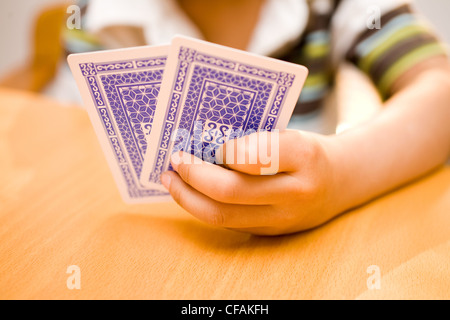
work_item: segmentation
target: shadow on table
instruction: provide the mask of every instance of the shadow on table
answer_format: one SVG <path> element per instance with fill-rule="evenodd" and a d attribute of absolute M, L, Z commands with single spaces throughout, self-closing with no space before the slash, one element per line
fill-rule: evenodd
<path fill-rule="evenodd" d="M 112 259 L 103 259 L 101 260 L 117 260 L 124 256 L 133 259 L 144 261 L 150 261 L 154 259 L 161 259 L 177 261 L 198 256 L 210 255 L 218 258 L 242 256 L 265 257 L 293 251 L 297 254 L 304 250 L 308 251 L 317 246 L 322 241 L 314 234 L 318 229 L 303 232 L 295 234 L 272 237 L 262 237 L 220 228 L 211 227 L 183 212 L 179 215 L 165 217 L 160 215 L 156 216 L 149 214 L 132 214 L 122 213 L 111 217 L 97 229 L 87 245 L 86 250 L 91 251 L 91 256 L 105 255 Z M 332 222 L 319 228 L 324 234 Z M 327 242 L 326 246 L 333 246 L 333 242 Z"/>
<path fill-rule="evenodd" d="M 304 250 L 310 250 L 320 248 L 332 251 L 339 243 L 354 237 L 350 242 L 357 246 L 353 241 L 361 243 L 375 244 L 385 237 L 389 237 L 403 230 L 420 230 L 428 226 L 431 229 L 439 228 L 446 218 L 441 216 L 433 219 L 428 219 L 430 207 L 439 202 L 445 194 L 445 189 L 433 187 L 433 192 L 427 191 L 432 185 L 439 186 L 445 179 L 438 170 L 424 178 L 420 184 L 410 184 L 373 202 L 337 217 L 325 224 L 315 229 L 295 234 L 275 237 L 261 237 L 209 226 L 195 219 L 174 204 L 167 204 L 157 208 L 154 213 L 147 211 L 148 207 L 133 213 L 125 213 L 117 214 L 107 219 L 99 228 L 88 245 L 98 243 L 102 246 L 111 248 L 139 250 L 139 255 L 151 254 L 159 250 L 166 250 L 161 255 L 170 255 L 174 252 L 195 252 L 199 253 L 212 252 L 219 254 L 232 255 L 238 252 L 252 252 L 252 254 L 270 254 L 283 248 L 284 251 L 295 250 L 297 254 Z M 408 232 L 401 241 L 411 241 L 416 238 Z M 410 208 L 411 198 L 418 198 L 422 200 Z M 354 227 L 360 230 L 354 233 Z M 412 209 L 417 213 L 411 214 Z M 373 233 L 374 228 L 379 231 Z"/>

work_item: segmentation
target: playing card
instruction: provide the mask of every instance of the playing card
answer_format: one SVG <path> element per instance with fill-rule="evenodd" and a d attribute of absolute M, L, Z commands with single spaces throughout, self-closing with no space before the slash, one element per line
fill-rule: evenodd
<path fill-rule="evenodd" d="M 142 47 L 72 55 L 68 57 L 69 64 L 83 98 L 84 103 L 117 185 L 124 200 L 129 203 L 142 203 L 171 200 L 169 194 L 140 184 L 140 177 L 143 167 L 144 157 L 147 150 L 147 136 L 152 130 L 153 119 L 168 54 L 168 46 Z"/>
<path fill-rule="evenodd" d="M 262 130 L 285 129 L 289 121 L 308 73 L 307 69 L 302 66 L 233 49 L 203 41 L 177 36 L 172 41 L 154 121 L 161 127 L 150 132 L 148 147 L 153 151 L 147 153 L 141 178 L 142 184 L 163 190 L 160 180 L 160 174 L 167 170 L 171 170 L 170 157 L 172 153 L 181 150 L 191 153 L 209 162 L 213 162 L 215 157 L 214 152 L 231 137 L 235 138 L 242 134 Z"/>

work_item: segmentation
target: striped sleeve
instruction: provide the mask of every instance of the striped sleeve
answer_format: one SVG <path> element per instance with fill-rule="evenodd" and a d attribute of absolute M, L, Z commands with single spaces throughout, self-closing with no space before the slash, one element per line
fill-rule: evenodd
<path fill-rule="evenodd" d="M 345 58 L 354 64 L 371 78 L 373 82 L 384 99 L 389 97 L 393 85 L 400 76 L 418 64 L 432 57 L 448 55 L 445 45 L 441 43 L 427 22 L 414 12 L 411 6 L 406 3 L 392 9 L 383 13 L 380 20 L 379 28 L 374 27 L 372 28 L 367 27 L 359 33 L 345 54 Z"/>

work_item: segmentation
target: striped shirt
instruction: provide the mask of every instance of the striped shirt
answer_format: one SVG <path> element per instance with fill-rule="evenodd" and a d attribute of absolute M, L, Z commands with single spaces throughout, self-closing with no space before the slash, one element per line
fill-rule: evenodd
<path fill-rule="evenodd" d="M 331 10 L 323 12 L 314 9 L 314 0 L 308 2 L 310 6 L 310 20 L 302 38 L 292 50 L 279 58 L 304 65 L 309 69 L 310 73 L 294 113 L 299 114 L 307 113 L 319 108 L 333 82 L 337 62 L 344 60 L 352 63 L 369 76 L 382 98 L 386 100 L 390 97 L 391 88 L 395 81 L 405 72 L 421 62 L 436 56 L 447 56 L 446 46 L 439 40 L 432 29 L 407 1 L 390 1 L 392 7 L 385 8 L 376 6 L 378 1 L 371 1 L 374 5 L 370 6 L 369 1 L 359 0 L 352 0 L 334 1 Z M 350 24 L 355 17 L 365 17 L 365 25 L 354 23 L 357 27 L 350 28 L 343 19 L 348 19 Z M 354 34 L 354 39 L 338 52 L 340 39 L 350 37 Z M 374 15 L 370 15 L 369 9 L 373 9 Z M 348 8 L 354 7 L 353 15 Z"/>

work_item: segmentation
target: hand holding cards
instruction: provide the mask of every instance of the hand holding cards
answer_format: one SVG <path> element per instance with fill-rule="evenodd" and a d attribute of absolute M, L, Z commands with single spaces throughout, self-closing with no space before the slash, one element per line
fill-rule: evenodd
<path fill-rule="evenodd" d="M 207 162 L 214 162 L 215 152 L 226 141 L 252 132 L 286 128 L 308 73 L 305 67 L 185 37 L 175 37 L 170 46 L 146 47 L 73 55 L 69 57 L 69 62 L 94 127 L 118 186 L 124 200 L 129 203 L 163 201 L 171 199 L 160 183 L 160 175 L 167 170 L 171 170 L 170 157 L 174 152 L 183 151 L 193 154 Z"/>

